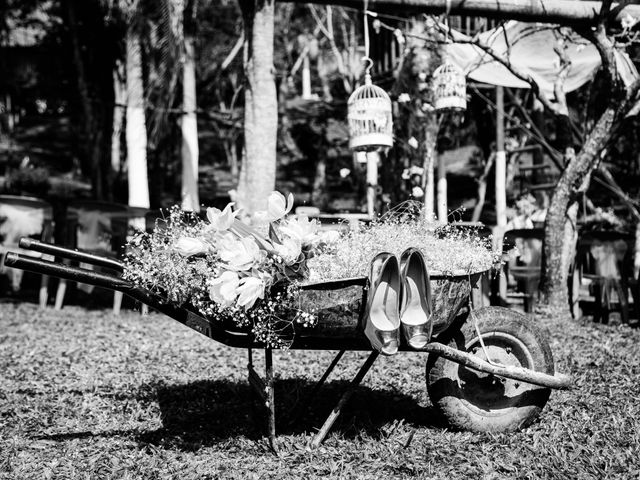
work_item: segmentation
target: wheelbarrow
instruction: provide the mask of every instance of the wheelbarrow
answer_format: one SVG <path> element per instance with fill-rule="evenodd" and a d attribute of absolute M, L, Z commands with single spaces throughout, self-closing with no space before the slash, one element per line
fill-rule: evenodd
<path fill-rule="evenodd" d="M 453 427 L 466 430 L 499 432 L 519 429 L 532 423 L 538 416 L 549 398 L 551 389 L 569 389 L 572 382 L 567 375 L 555 372 L 553 358 L 549 345 L 541 333 L 524 315 L 506 308 L 496 307 L 472 308 L 472 290 L 483 272 L 468 274 L 431 276 L 434 330 L 432 341 L 421 351 L 410 350 L 406 345 L 400 349 L 426 355 L 426 379 L 428 395 L 436 408 Z M 136 286 L 121 277 L 125 265 L 117 260 L 25 238 L 20 241 L 20 247 L 65 259 L 94 265 L 114 272 L 105 273 L 10 252 L 6 256 L 4 265 L 122 292 L 210 338 L 228 346 L 246 349 L 248 353 L 248 381 L 267 411 L 267 429 L 270 445 L 276 449 L 274 386 L 272 350 L 254 339 L 250 333 L 223 324 L 216 319 L 206 318 L 187 307 L 180 308 L 167 304 L 157 295 Z M 312 446 L 317 447 L 324 439 L 354 391 L 379 356 L 378 351 L 373 351 L 361 328 L 361 318 L 367 295 L 367 279 L 358 277 L 329 282 L 302 284 L 299 297 L 300 309 L 317 312 L 317 325 L 296 332 L 291 345 L 292 349 L 337 350 L 337 354 L 312 390 L 309 399 L 313 399 L 347 350 L 371 351 L 350 384 L 313 439 Z M 254 367 L 253 358 L 257 348 L 265 351 L 265 378 L 261 377 Z"/>

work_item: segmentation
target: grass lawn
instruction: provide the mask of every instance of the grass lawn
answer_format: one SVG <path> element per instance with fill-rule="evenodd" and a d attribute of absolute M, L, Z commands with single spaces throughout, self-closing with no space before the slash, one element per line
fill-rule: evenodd
<path fill-rule="evenodd" d="M 312 452 L 305 447 L 367 354 L 354 352 L 345 353 L 343 370 L 336 372 L 315 400 L 315 411 L 294 426 L 287 426 L 287 417 L 297 398 L 306 393 L 331 359 L 334 352 L 278 351 L 274 357 L 278 381 L 276 391 L 280 456 L 270 453 L 262 436 L 262 424 L 253 413 L 245 371 L 246 353 L 215 343 L 164 316 L 127 313 L 116 318 L 106 311 L 87 311 L 78 307 L 41 311 L 31 304 L 0 304 L 0 479 L 142 478 L 146 479 L 259 478 L 381 478 L 483 478 L 640 478 L 640 331 L 623 326 L 602 326 L 562 319 L 534 318 L 548 333 L 558 369 L 573 374 L 577 388 L 568 392 L 554 392 L 539 421 L 520 433 L 493 435 L 451 431 L 436 418 L 426 396 L 424 372 L 425 355 L 408 353 L 378 360 L 322 447 Z"/>

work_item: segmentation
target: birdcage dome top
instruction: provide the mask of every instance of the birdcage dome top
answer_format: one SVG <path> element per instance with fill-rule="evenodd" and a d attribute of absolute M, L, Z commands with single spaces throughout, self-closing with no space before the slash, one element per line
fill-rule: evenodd
<path fill-rule="evenodd" d="M 383 100 L 390 103 L 390 98 L 386 91 L 380 87 L 372 84 L 371 77 L 367 74 L 365 77 L 365 84 L 355 89 L 348 99 L 348 105 L 353 105 L 356 101 L 365 99 L 370 100 L 374 100 L 378 98 Z"/>

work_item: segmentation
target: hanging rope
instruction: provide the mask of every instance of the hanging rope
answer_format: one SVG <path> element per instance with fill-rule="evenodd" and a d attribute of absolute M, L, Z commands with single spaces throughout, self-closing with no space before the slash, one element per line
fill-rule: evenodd
<path fill-rule="evenodd" d="M 368 0 L 364 0 L 364 13 L 363 11 L 364 29 L 365 55 L 363 58 L 363 62 L 367 63 L 367 66 L 365 68 L 365 82 L 370 82 L 370 72 L 373 65 L 373 62 L 369 56 L 369 51 L 370 45 L 368 23 Z"/>

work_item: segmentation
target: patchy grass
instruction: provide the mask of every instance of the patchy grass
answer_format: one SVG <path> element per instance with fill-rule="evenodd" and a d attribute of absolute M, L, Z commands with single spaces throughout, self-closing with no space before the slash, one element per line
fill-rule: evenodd
<path fill-rule="evenodd" d="M 314 413 L 292 426 L 286 424 L 296 398 L 304 395 L 332 357 L 332 352 L 280 351 L 275 356 L 278 377 L 277 400 L 280 456 L 271 455 L 266 446 L 258 416 L 253 414 L 245 373 L 246 353 L 213 342 L 161 315 L 141 316 L 131 313 L 117 317 L 105 312 L 90 312 L 72 307 L 61 312 L 39 311 L 31 305 L 0 304 L 0 479 L 143 478 L 147 479 L 256 478 L 485 478 L 638 478 L 640 474 L 638 455 L 640 451 L 640 332 L 626 327 L 599 326 L 543 317 L 535 319 L 548 331 L 558 368 L 574 375 L 577 388 L 569 392 L 554 392 L 539 421 L 520 433 L 492 435 L 450 431 L 435 418 L 425 393 L 424 355 L 406 353 L 378 361 L 322 448 L 311 452 L 305 447 L 366 354 L 347 352 L 343 368 L 316 398 Z"/>

